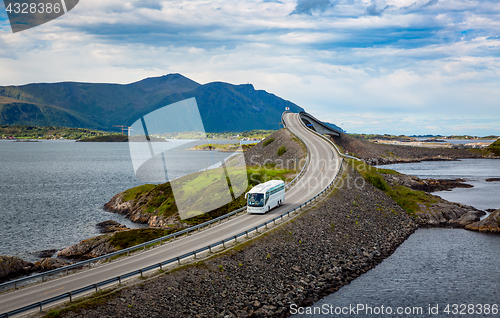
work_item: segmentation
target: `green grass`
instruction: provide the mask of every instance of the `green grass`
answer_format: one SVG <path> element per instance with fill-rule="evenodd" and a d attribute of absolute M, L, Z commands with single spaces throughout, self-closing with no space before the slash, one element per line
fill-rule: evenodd
<path fill-rule="evenodd" d="M 267 146 L 268 145 L 274 141 L 276 139 L 272 137 L 273 138 L 266 139 L 263 143 L 263 147 Z"/>
<path fill-rule="evenodd" d="M 286 154 L 287 149 L 283 144 L 282 147 L 281 145 L 277 151 L 277 155 L 279 156 L 282 156 L 285 152 Z"/>
<path fill-rule="evenodd" d="M 165 236 L 170 234 L 174 232 L 174 230 L 168 229 L 145 228 L 141 229 L 132 229 L 134 230 L 116 232 L 113 234 L 109 242 L 117 249 L 124 249 L 130 247 L 153 240 L 157 238 Z"/>
<path fill-rule="evenodd" d="M 128 136 L 120 134 L 111 134 L 113 135 L 102 136 L 98 136 L 87 138 L 80 139 L 80 142 L 127 142 L 128 140 Z"/>
<path fill-rule="evenodd" d="M 245 172 L 248 180 L 248 185 L 246 189 L 240 189 L 236 193 L 244 192 L 236 198 L 223 206 L 217 207 L 207 213 L 184 215 L 184 222 L 190 225 L 196 225 L 220 216 L 240 208 L 246 205 L 246 200 L 243 194 L 259 183 L 265 182 L 274 179 L 278 179 L 285 180 L 295 174 L 294 170 L 278 169 L 270 169 L 269 167 L 259 168 L 248 166 L 246 170 L 234 170 L 232 176 L 243 177 Z M 168 217 L 175 215 L 179 213 L 170 182 L 157 185 L 146 184 L 126 190 L 124 196 L 124 201 L 134 200 L 134 204 L 139 204 L 143 212 Z M 178 179 L 182 184 L 176 184 L 181 190 L 196 195 L 188 196 L 191 198 L 199 198 L 199 202 L 192 202 L 193 210 L 205 208 L 203 199 L 204 188 L 210 185 L 211 193 L 213 193 L 214 187 L 219 188 L 215 193 L 220 195 L 227 194 L 227 180 L 225 175 L 211 171 L 213 172 L 198 172 Z M 128 246 L 128 244 L 114 243 L 118 246 Z M 228 167 L 228 171 L 234 168 Z M 180 231 L 183 228 L 175 228 Z M 217 200 L 221 198 L 214 198 Z"/>
<path fill-rule="evenodd" d="M 496 156 L 500 156 L 500 139 L 499 139 L 486 148 L 486 150 L 496 155 Z"/>
<path fill-rule="evenodd" d="M 352 166 L 362 175 L 365 180 L 377 188 L 383 191 L 405 210 L 409 215 L 414 216 L 419 209 L 418 204 L 423 204 L 427 206 L 437 202 L 432 196 L 422 191 L 413 190 L 401 185 L 396 185 L 392 187 L 387 183 L 381 174 L 398 174 L 395 171 L 386 169 L 378 169 L 364 163 L 350 159 L 348 162 Z"/>
<path fill-rule="evenodd" d="M 149 191 L 155 187 L 154 185 L 150 184 L 147 184 L 139 186 L 126 190 L 123 199 L 124 201 L 128 201 L 134 199 L 139 195 L 141 195 Z"/>

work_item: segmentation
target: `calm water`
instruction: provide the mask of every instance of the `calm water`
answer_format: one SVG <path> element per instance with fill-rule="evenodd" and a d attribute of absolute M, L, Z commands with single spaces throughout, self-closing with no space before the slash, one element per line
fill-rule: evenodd
<path fill-rule="evenodd" d="M 392 317 L 499 317 L 499 315 L 482 315 L 474 313 L 473 315 L 447 315 L 444 311 L 447 304 L 496 304 L 500 307 L 500 269 L 498 262 L 500 251 L 500 236 L 484 234 L 458 229 L 419 229 L 388 258 L 376 267 L 342 288 L 337 292 L 315 303 L 311 308 L 324 306 L 345 307 L 362 305 L 373 308 L 391 307 L 393 311 Z M 422 314 L 417 312 L 407 315 L 396 315 L 397 307 L 403 308 L 403 312 L 408 307 L 422 307 Z M 338 315 L 344 317 L 378 317 L 386 315 L 366 314 L 366 311 L 361 311 L 356 315 Z M 428 315 L 429 304 L 434 307 L 438 304 L 439 315 Z M 331 315 L 295 315 L 299 317 L 331 317 Z"/>
<path fill-rule="evenodd" d="M 103 211 L 102 206 L 116 194 L 131 187 L 144 184 L 135 177 L 127 143 L 78 143 L 71 141 L 45 141 L 33 143 L 15 142 L 2 140 L 0 144 L 0 218 L 0 255 L 12 255 L 21 257 L 32 261 L 36 260 L 34 252 L 47 249 L 60 249 L 99 234 L 94 224 L 110 219 L 115 220 L 130 227 L 138 227 L 120 215 Z M 169 171 L 170 178 L 179 177 L 189 170 L 189 160 L 194 152 L 182 151 L 180 156 L 172 166 L 176 166 L 176 171 Z M 227 156 L 227 153 L 196 152 L 203 153 L 210 158 L 211 154 L 216 162 Z"/>
<path fill-rule="evenodd" d="M 458 161 L 438 161 L 440 162 L 427 161 L 416 163 L 385 165 L 380 167 L 395 170 L 402 173 L 410 175 L 414 175 L 421 178 L 448 179 L 463 178 L 475 188 L 457 188 L 450 191 L 442 191 L 432 193 L 450 201 L 470 205 L 482 210 L 489 209 L 496 209 L 500 208 L 500 182 L 486 182 L 485 180 L 489 178 L 496 177 L 500 178 L 500 160 L 496 159 L 466 159 Z"/>
<path fill-rule="evenodd" d="M 383 316 L 404 317 L 500 317 L 500 313 L 487 315 L 479 313 L 479 303 L 500 306 L 500 268 L 498 264 L 500 252 L 500 235 L 485 234 L 458 229 L 437 229 L 419 229 L 395 251 L 396 252 L 376 267 L 333 294 L 314 304 L 309 310 L 317 309 L 318 313 L 322 310 L 323 314 L 303 315 L 295 315 L 299 317 L 327 317 L 336 316 L 334 311 L 350 306 L 364 308 L 355 314 L 338 315 L 345 317 L 379 317 Z M 458 189 L 436 193 L 445 199 L 474 206 L 481 209 L 492 208 L 500 208 L 500 183 L 483 181 L 487 178 L 500 176 L 500 160 L 471 159 L 451 162 L 427 162 L 389 165 L 383 167 L 424 178 L 463 178 L 476 187 L 468 189 Z M 458 307 L 458 314 L 453 314 L 454 307 L 449 307 L 449 314 L 444 311 L 447 304 L 475 305 L 470 309 L 472 314 L 468 313 L 469 307 L 460 316 L 460 310 L 465 307 Z M 438 310 L 438 314 L 429 314 L 429 306 L 433 308 Z M 387 315 L 387 307 L 391 307 L 392 315 Z M 398 307 L 402 310 L 403 314 L 396 313 Z M 371 307 L 372 312 L 366 312 L 366 307 Z M 386 309 L 383 315 L 381 305 Z M 332 307 L 334 315 L 329 315 Z M 406 309 L 410 314 L 404 313 Z"/>

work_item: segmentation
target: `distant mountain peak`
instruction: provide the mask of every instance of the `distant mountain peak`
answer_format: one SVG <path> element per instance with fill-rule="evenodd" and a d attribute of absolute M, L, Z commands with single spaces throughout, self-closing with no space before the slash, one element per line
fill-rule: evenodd
<path fill-rule="evenodd" d="M 0 87 L 0 124 L 14 124 L 43 126 L 48 125 L 113 130 L 113 125 L 130 125 L 142 116 L 168 105 L 186 99 L 195 97 L 205 128 L 207 132 L 238 131 L 257 129 L 277 129 L 281 118 L 281 113 L 288 107 L 295 112 L 303 111 L 300 107 L 263 90 L 256 90 L 252 84 L 242 84 L 236 85 L 223 82 L 213 82 L 202 85 L 178 73 L 174 73 L 156 77 L 150 77 L 128 84 L 100 84 L 71 82 L 42 84 L 33 84 L 21 86 Z"/>

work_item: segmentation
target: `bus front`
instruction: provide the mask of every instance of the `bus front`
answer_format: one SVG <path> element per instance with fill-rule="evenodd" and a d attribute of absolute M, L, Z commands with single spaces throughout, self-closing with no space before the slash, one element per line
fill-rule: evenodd
<path fill-rule="evenodd" d="M 265 207 L 264 209 L 265 199 L 265 194 L 263 193 L 247 193 L 247 212 L 250 213 L 265 213 Z"/>

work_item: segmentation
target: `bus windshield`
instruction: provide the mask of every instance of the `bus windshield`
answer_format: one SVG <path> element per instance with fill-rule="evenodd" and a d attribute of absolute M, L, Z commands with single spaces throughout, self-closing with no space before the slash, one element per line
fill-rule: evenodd
<path fill-rule="evenodd" d="M 264 205 L 264 194 L 260 193 L 250 193 L 247 198 L 248 200 L 248 206 L 259 207 L 265 206 Z"/>

